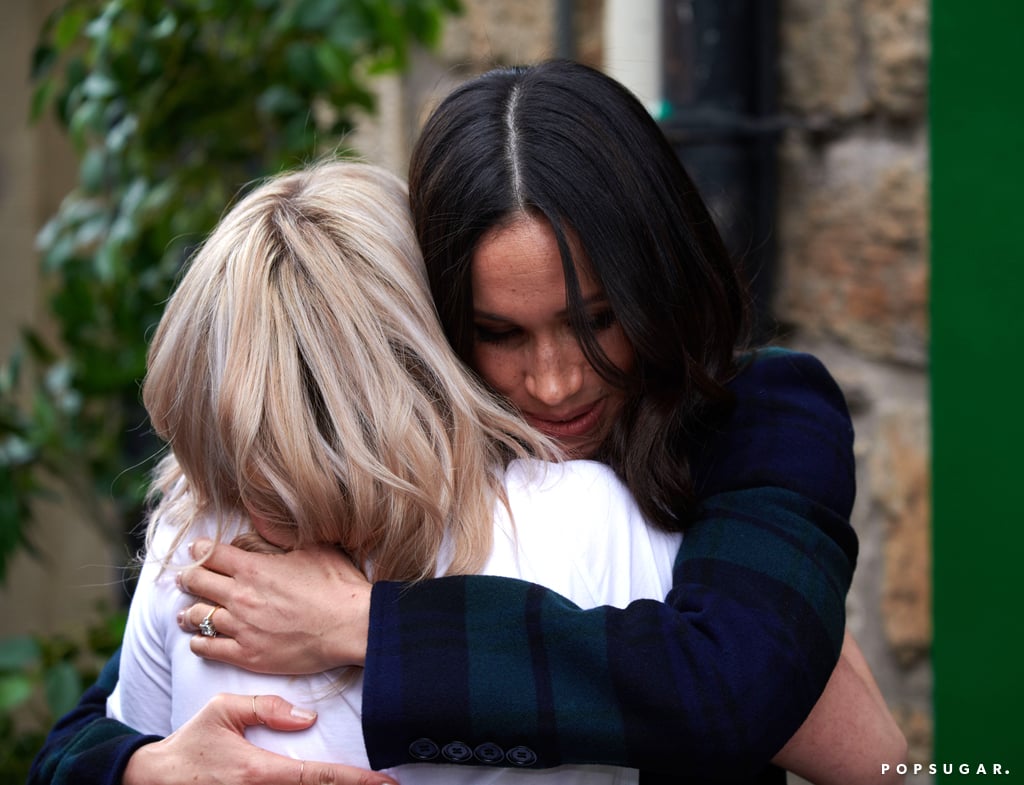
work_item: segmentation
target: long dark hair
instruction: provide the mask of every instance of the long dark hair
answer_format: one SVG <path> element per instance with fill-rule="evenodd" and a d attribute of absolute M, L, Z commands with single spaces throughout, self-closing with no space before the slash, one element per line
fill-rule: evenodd
<path fill-rule="evenodd" d="M 731 397 L 724 385 L 735 372 L 735 351 L 747 339 L 748 292 L 699 194 L 654 119 L 626 88 L 597 70 L 562 59 L 536 65 L 493 70 L 466 83 L 449 95 L 430 116 L 412 154 L 409 180 L 411 204 L 433 294 L 447 336 L 464 361 L 471 361 L 474 336 L 470 268 L 473 253 L 485 232 L 526 215 L 549 221 L 559 243 L 566 282 L 568 311 L 586 357 L 604 378 L 627 391 L 629 404 L 596 458 L 609 463 L 625 481 L 648 518 L 669 529 L 685 528 L 695 502 L 687 457 L 695 441 Z M 637 354 L 636 372 L 625 376 L 606 359 L 586 318 L 570 247 L 582 249 L 582 259 L 603 286 L 610 306 Z"/>

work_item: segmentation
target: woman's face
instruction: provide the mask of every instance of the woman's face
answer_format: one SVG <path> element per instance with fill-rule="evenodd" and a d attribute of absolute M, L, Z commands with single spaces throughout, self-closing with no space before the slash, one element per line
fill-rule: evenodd
<path fill-rule="evenodd" d="M 507 397 L 533 426 L 558 442 L 572 458 L 592 458 L 622 411 L 626 393 L 605 381 L 587 361 L 568 318 L 565 282 L 555 234 L 546 221 L 525 217 L 511 225 L 497 228 L 485 235 L 473 256 L 471 269 L 474 316 L 473 365 L 481 376 L 498 392 Z M 598 342 L 610 361 L 625 373 L 633 369 L 634 352 L 613 314 L 602 287 L 583 267 L 577 266 L 583 300 Z"/>

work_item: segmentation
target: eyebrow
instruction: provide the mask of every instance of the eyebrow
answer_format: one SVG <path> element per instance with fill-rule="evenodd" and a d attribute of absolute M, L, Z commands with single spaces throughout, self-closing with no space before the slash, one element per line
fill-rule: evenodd
<path fill-rule="evenodd" d="M 515 324 L 515 320 L 503 315 L 477 309 L 473 309 L 473 318 L 496 322 Z M 608 299 L 605 293 L 601 292 L 592 295 L 583 299 L 582 305 L 585 309 L 596 305 L 608 305 Z M 568 314 L 568 309 L 562 309 L 554 315 L 560 318 Z"/>

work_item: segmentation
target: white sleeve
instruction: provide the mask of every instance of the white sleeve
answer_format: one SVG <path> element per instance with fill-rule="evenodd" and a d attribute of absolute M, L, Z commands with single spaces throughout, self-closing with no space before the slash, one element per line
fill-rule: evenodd
<path fill-rule="evenodd" d="M 172 730 L 171 658 L 167 643 L 167 636 L 175 620 L 174 605 L 180 602 L 181 594 L 175 587 L 175 575 L 178 568 L 172 565 L 165 568 L 158 556 L 167 551 L 156 546 L 169 543 L 172 527 L 163 526 L 158 532 L 152 555 L 147 555 L 131 603 L 122 647 L 118 683 L 107 703 L 107 714 L 146 734 L 169 735 Z M 179 635 L 183 634 L 176 628 L 172 631 Z"/>

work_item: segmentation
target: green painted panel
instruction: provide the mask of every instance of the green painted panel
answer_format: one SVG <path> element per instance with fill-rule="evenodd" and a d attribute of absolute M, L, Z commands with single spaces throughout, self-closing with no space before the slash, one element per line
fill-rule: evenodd
<path fill-rule="evenodd" d="M 1019 355 L 1024 348 L 1024 176 L 1024 3 L 1017 0 L 932 0 L 931 146 L 932 166 L 932 362 L 935 636 L 934 651 L 937 782 L 988 779 L 999 763 L 1003 782 L 1024 781 L 1024 513 L 1022 502 L 1024 483 L 1024 366 Z M 955 766 L 953 775 L 942 776 L 943 763 Z M 961 764 L 969 766 L 970 776 L 959 773 Z"/>

